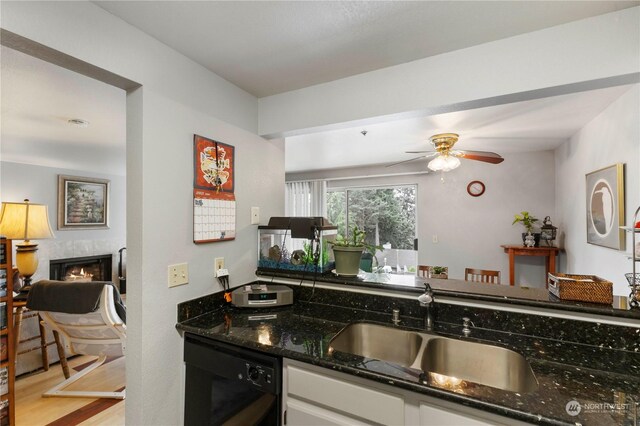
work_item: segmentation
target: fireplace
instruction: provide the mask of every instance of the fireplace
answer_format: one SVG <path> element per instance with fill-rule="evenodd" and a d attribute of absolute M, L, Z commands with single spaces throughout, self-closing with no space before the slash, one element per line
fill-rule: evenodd
<path fill-rule="evenodd" d="M 50 279 L 54 280 L 73 281 L 112 281 L 112 254 L 101 255 L 50 260 Z"/>

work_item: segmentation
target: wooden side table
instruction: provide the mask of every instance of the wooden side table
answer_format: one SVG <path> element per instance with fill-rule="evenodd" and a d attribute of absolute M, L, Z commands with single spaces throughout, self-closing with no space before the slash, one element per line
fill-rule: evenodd
<path fill-rule="evenodd" d="M 549 272 L 554 273 L 556 272 L 556 256 L 562 249 L 555 247 L 527 247 L 520 245 L 501 245 L 505 253 L 508 253 L 509 257 L 509 281 L 511 286 L 514 286 L 515 282 L 515 256 L 542 256 L 546 257 L 545 268 L 545 286 L 547 286 L 547 277 Z"/>

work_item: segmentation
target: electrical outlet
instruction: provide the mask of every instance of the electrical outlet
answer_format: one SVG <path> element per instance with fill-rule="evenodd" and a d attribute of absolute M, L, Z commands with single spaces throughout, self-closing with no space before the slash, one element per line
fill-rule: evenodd
<path fill-rule="evenodd" d="M 251 224 L 254 225 L 258 225 L 260 221 L 260 211 L 259 207 L 251 207 Z"/>
<path fill-rule="evenodd" d="M 179 264 L 169 265 L 168 270 L 168 286 L 173 287 L 186 284 L 188 283 L 188 264 L 186 263 Z"/>
<path fill-rule="evenodd" d="M 225 262 L 224 257 L 217 257 L 219 258 L 215 258 L 214 269 L 216 272 L 216 274 L 218 270 L 226 268 L 225 267 Z"/>

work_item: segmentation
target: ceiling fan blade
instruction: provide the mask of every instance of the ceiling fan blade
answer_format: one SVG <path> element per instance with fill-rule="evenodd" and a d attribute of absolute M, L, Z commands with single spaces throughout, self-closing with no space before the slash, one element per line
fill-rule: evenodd
<path fill-rule="evenodd" d="M 406 160 L 405 160 L 387 165 L 384 167 L 390 167 L 405 163 L 414 161 L 420 159 L 426 158 L 428 156 L 418 156 L 420 157 L 416 157 Z"/>
<path fill-rule="evenodd" d="M 454 155 L 458 156 L 458 157 L 467 159 L 472 160 L 485 162 L 493 164 L 498 164 L 504 161 L 504 158 L 498 154 L 492 152 L 478 151 L 458 150 Z"/>

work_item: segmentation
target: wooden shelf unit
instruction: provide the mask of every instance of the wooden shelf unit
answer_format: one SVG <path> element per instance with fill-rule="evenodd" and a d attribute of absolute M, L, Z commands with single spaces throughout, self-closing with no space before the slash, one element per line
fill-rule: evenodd
<path fill-rule="evenodd" d="M 2 352 L 6 352 L 7 358 L 0 362 L 0 369 L 6 369 L 8 382 L 8 393 L 0 394 L 0 404 L 3 405 L 8 402 L 8 424 L 12 426 L 15 424 L 15 366 L 16 362 L 15 358 L 14 339 L 13 314 L 13 280 L 12 257 L 12 241 L 5 238 L 0 238 L 0 271 L 2 271 L 2 275 L 6 280 L 6 295 L 0 297 L 0 303 L 5 303 L 2 309 L 5 309 L 6 315 L 6 327 L 0 331 L 0 335 L 3 339 L 3 345 Z M 2 425 L 6 424 L 6 419 L 2 418 L 0 421 Z"/>

